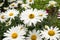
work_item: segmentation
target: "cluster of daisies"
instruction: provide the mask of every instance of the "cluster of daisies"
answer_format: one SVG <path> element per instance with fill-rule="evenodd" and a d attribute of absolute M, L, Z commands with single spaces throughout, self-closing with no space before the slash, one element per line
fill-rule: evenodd
<path fill-rule="evenodd" d="M 3 40 L 60 40 L 60 31 L 59 28 L 51 26 L 50 28 L 49 26 L 45 25 L 45 28 L 43 28 L 43 30 L 36 30 L 36 29 L 33 29 L 32 31 L 28 31 L 28 28 L 26 26 L 32 26 L 33 25 L 36 26 L 36 25 L 38 22 L 41 22 L 48 17 L 48 13 L 46 12 L 46 10 L 42 10 L 41 9 L 39 10 L 35 8 L 35 9 L 31 8 L 30 4 L 32 5 L 34 3 L 34 0 L 26 0 L 26 3 L 23 2 L 23 0 L 8 0 L 9 3 L 11 4 L 8 7 L 4 7 L 5 10 L 5 12 L 0 12 L 0 21 L 2 23 L 6 22 L 6 21 L 8 21 L 8 23 L 7 23 L 8 25 L 5 26 L 11 25 L 11 22 L 13 18 L 14 21 L 16 16 L 17 17 L 18 16 L 20 21 L 21 20 L 24 24 L 23 25 L 20 24 L 18 26 L 14 26 L 10 28 L 4 34 L 3 36 L 4 36 Z M 49 1 L 49 4 L 47 4 L 49 8 L 49 6 L 53 6 L 56 7 L 57 2 L 54 1 Z M 21 8 L 23 8 L 26 9 L 20 13 L 18 9 L 14 9 L 18 7 L 18 5 L 21 6 Z M 2 6 L 4 4 L 4 2 L 3 3 L 2 2 L 0 6 Z M 5 1 L 5 0 L 4 0 Z M 9 20 L 9 21 L 8 20 Z M 8 24 L 9 23 L 9 24 Z"/>
<path fill-rule="evenodd" d="M 51 26 L 50 28 L 47 26 L 44 27 L 46 28 L 42 30 L 38 30 L 34 29 L 31 31 L 30 31 L 27 33 L 28 30 L 27 29 L 24 25 L 19 25 L 15 27 L 14 26 L 10 28 L 10 29 L 5 32 L 7 33 L 4 33 L 4 37 L 6 37 L 2 40 L 44 40 L 42 39 L 47 40 L 60 40 L 60 32 L 59 28 Z M 28 34 L 27 35 L 27 36 L 24 35 Z"/>

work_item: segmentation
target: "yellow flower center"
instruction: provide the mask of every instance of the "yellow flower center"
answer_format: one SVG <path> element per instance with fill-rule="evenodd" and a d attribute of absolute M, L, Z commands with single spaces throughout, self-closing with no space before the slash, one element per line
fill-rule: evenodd
<path fill-rule="evenodd" d="M 31 19 L 33 19 L 35 17 L 34 14 L 30 14 L 29 17 Z"/>
<path fill-rule="evenodd" d="M 14 39 L 18 37 L 18 34 L 16 33 L 14 33 L 10 36 Z"/>
<path fill-rule="evenodd" d="M 15 4 L 11 4 L 11 6 L 15 6 Z"/>
<path fill-rule="evenodd" d="M 38 15 L 41 16 L 43 16 L 43 14 Z"/>
<path fill-rule="evenodd" d="M 4 19 L 4 15 L 2 15 L 1 18 Z"/>
<path fill-rule="evenodd" d="M 49 30 L 48 33 L 49 36 L 54 36 L 55 35 L 55 31 L 53 30 Z"/>
<path fill-rule="evenodd" d="M 32 35 L 31 38 L 31 40 L 37 40 L 37 36 L 36 35 Z"/>
<path fill-rule="evenodd" d="M 29 0 L 29 2 L 32 2 L 32 0 Z"/>
<path fill-rule="evenodd" d="M 13 15 L 12 11 L 10 14 L 9 12 L 9 16 L 13 16 Z"/>

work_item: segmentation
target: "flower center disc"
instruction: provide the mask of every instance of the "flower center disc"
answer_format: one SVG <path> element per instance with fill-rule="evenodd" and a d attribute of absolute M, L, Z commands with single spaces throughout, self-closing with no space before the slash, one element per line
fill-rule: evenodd
<path fill-rule="evenodd" d="M 11 4 L 11 6 L 16 6 L 13 4 Z"/>
<path fill-rule="evenodd" d="M 36 35 L 32 35 L 31 38 L 31 40 L 36 40 L 37 38 L 37 36 Z"/>
<path fill-rule="evenodd" d="M 29 0 L 29 2 L 32 2 L 32 0 Z"/>
<path fill-rule="evenodd" d="M 29 17 L 31 19 L 35 18 L 34 17 L 34 14 L 30 14 Z"/>
<path fill-rule="evenodd" d="M 12 11 L 10 14 L 9 12 L 9 16 L 13 16 L 13 15 Z"/>
<path fill-rule="evenodd" d="M 14 39 L 18 37 L 18 34 L 17 33 L 13 33 L 12 36 L 13 40 Z"/>
<path fill-rule="evenodd" d="M 55 31 L 53 30 L 49 30 L 48 33 L 48 35 L 53 36 L 55 35 Z"/>
<path fill-rule="evenodd" d="M 3 19 L 4 19 L 4 15 L 0 17 L 2 18 Z"/>

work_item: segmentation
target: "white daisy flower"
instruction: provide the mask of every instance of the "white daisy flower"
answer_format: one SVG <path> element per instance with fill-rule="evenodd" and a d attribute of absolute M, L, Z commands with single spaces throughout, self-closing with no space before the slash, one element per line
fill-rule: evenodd
<path fill-rule="evenodd" d="M 38 13 L 41 21 L 45 18 L 47 18 L 48 13 L 46 11 L 42 10 L 38 10 Z"/>
<path fill-rule="evenodd" d="M 37 22 L 41 22 L 39 17 L 38 16 L 37 10 L 36 9 L 32 10 L 34 9 L 28 9 L 24 11 L 23 11 L 20 16 L 20 20 L 23 20 L 24 24 L 27 24 L 28 26 L 32 26 L 32 22 L 34 26 L 35 26 Z"/>
<path fill-rule="evenodd" d="M 55 1 L 49 1 L 48 7 L 49 6 L 57 7 L 56 6 L 57 2 Z"/>
<path fill-rule="evenodd" d="M 29 31 L 29 34 L 27 38 L 26 36 L 26 40 L 42 40 L 40 36 L 40 34 L 39 30 L 37 31 L 34 29 L 33 31 Z"/>
<path fill-rule="evenodd" d="M 0 21 L 1 23 L 6 22 L 6 21 L 8 18 L 5 13 L 0 13 Z"/>
<path fill-rule="evenodd" d="M 27 4 L 22 4 L 21 7 L 26 9 L 30 9 L 31 7 Z"/>
<path fill-rule="evenodd" d="M 59 28 L 55 27 L 53 27 L 55 28 L 51 27 L 46 30 L 44 29 L 45 30 L 41 31 L 41 35 L 43 36 L 40 37 L 47 39 L 48 40 L 48 39 L 52 40 L 56 40 L 59 39 L 60 33 L 60 32 Z"/>
<path fill-rule="evenodd" d="M 5 38 L 2 40 L 24 40 L 26 38 L 22 35 L 25 35 L 24 32 L 15 27 L 10 27 L 12 28 L 6 31 L 8 32 L 4 33 Z"/>
<path fill-rule="evenodd" d="M 27 31 L 27 27 L 26 29 L 24 25 L 17 25 L 19 26 L 15 26 L 20 30 L 26 32 Z"/>
<path fill-rule="evenodd" d="M 9 8 L 13 8 L 18 7 L 18 5 L 15 1 L 13 4 L 12 2 L 9 6 Z"/>
<path fill-rule="evenodd" d="M 34 2 L 34 0 L 26 0 L 26 3 L 29 4 L 33 4 Z"/>
<path fill-rule="evenodd" d="M 8 2 L 13 2 L 17 0 L 15 0 L 8 0 Z"/>
<path fill-rule="evenodd" d="M 19 14 L 19 13 L 20 12 L 15 9 L 8 9 L 5 13 L 7 14 L 5 15 L 11 19 L 15 19 L 13 18 Z"/>

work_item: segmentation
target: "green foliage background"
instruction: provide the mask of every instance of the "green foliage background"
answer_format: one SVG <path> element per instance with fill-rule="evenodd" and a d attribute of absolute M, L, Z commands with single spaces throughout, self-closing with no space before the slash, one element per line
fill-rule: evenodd
<path fill-rule="evenodd" d="M 60 28 L 60 19 L 57 19 L 58 11 L 58 10 L 60 7 L 60 0 L 55 0 L 58 4 L 57 3 L 57 7 L 51 7 L 47 8 L 46 4 L 50 3 L 49 2 L 49 0 L 41 1 L 43 0 L 33 0 L 35 1 L 34 4 L 31 5 L 31 6 L 33 9 L 36 8 L 39 10 L 41 9 L 45 10 L 48 9 L 49 10 L 49 14 L 47 19 L 43 19 L 45 20 L 40 23 L 37 23 L 35 27 L 34 26 L 30 27 L 26 27 L 28 28 L 28 31 L 33 29 L 36 28 L 38 30 L 42 29 L 42 27 L 43 29 L 45 25 L 52 26 L 58 26 L 56 27 Z M 19 24 L 23 24 L 21 20 L 20 22 L 19 16 L 19 14 L 17 18 L 16 16 L 14 21 L 13 19 L 11 25 L 7 26 L 6 25 L 5 27 L 6 23 L 1 23 L 0 21 L 0 40 L 1 40 L 5 37 L 3 37 L 3 33 L 7 31 L 5 30 L 7 30 L 13 26 L 17 26 Z M 8 0 L 5 0 L 5 2 L 2 7 L 0 7 L 2 11 L 4 11 L 3 8 L 4 7 L 6 7 L 10 4 L 6 1 Z M 21 12 L 24 10 L 20 7 L 16 9 L 19 10 L 21 14 Z M 27 0 L 24 0 L 24 3 L 27 3 L 25 1 Z M 2 1 L 3 0 L 0 0 L 0 4 Z"/>

